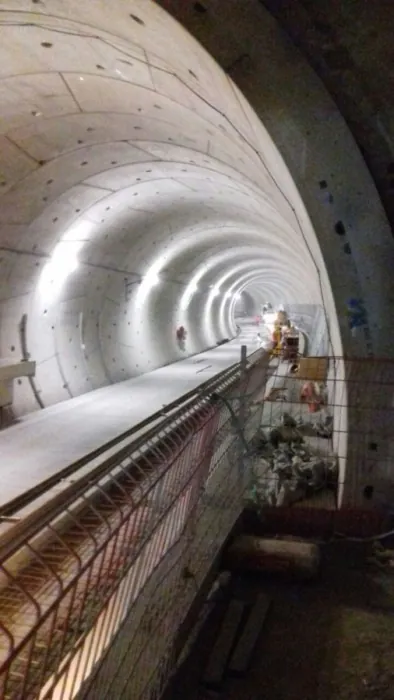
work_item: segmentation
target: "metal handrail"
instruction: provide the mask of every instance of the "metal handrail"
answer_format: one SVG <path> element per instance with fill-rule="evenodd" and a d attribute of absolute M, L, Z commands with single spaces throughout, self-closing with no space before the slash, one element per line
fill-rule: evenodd
<path fill-rule="evenodd" d="M 194 590 L 184 586 L 183 572 L 193 558 L 202 577 L 213 549 L 217 550 L 242 508 L 245 479 L 244 470 L 239 468 L 239 437 L 234 431 L 228 409 L 212 400 L 215 394 L 229 398 L 240 416 L 242 397 L 254 395 L 264 381 L 269 355 L 261 350 L 248 361 L 243 353 L 242 360 L 193 390 L 191 399 L 180 398 L 178 408 L 122 443 L 77 474 L 75 482 L 62 484 L 62 492 L 50 493 L 25 517 L 0 538 L 0 576 L 1 618 L 0 681 L 5 697 L 54 697 L 67 686 L 72 698 L 84 688 L 102 700 L 112 697 L 110 684 L 100 682 L 99 673 L 105 674 L 113 643 L 126 625 L 131 627 L 128 634 L 126 676 L 132 668 L 131 696 L 143 700 L 158 685 L 162 686 L 170 670 L 170 660 L 164 662 L 179 624 L 190 605 Z M 247 435 L 258 429 L 261 409 L 247 411 Z M 157 661 L 151 671 L 152 644 L 147 631 L 161 630 L 154 644 Z M 168 586 L 156 586 L 166 569 Z M 218 503 L 209 500 L 214 493 L 219 497 Z"/>
<path fill-rule="evenodd" d="M 10 518 L 63 481 L 74 475 L 91 462 L 142 430 L 144 430 L 157 421 L 184 405 L 190 400 L 204 392 L 210 387 L 223 380 L 225 376 L 233 373 L 240 366 L 237 362 L 172 402 L 163 408 L 119 435 L 82 457 L 23 493 L 12 499 L 0 507 L 0 520 Z M 248 361 L 253 363 L 259 350 L 250 356 Z M 146 440 L 146 431 L 143 436 Z M 165 418 L 162 425 L 166 424 Z M 158 426 L 154 426 L 157 431 Z"/>
<path fill-rule="evenodd" d="M 21 547 L 27 538 L 31 539 L 42 529 L 43 521 L 49 522 L 59 516 L 65 509 L 69 505 L 77 500 L 87 487 L 92 486 L 119 464 L 122 459 L 144 446 L 149 439 L 157 438 L 158 433 L 193 408 L 196 397 L 207 396 L 208 393 L 214 393 L 216 387 L 222 385 L 227 380 L 231 379 L 231 385 L 239 379 L 240 364 L 236 363 L 190 392 L 166 407 L 167 412 L 175 411 L 158 425 L 154 425 L 150 430 L 146 431 L 133 442 L 128 444 L 66 488 L 51 498 L 41 506 L 25 517 L 0 536 L 0 562 L 8 559 Z M 70 465 L 53 477 L 26 492 L 25 498 L 30 497 L 30 503 L 45 492 L 49 481 L 52 487 L 63 480 L 65 471 L 69 475 L 87 465 L 90 461 L 123 441 L 146 425 L 153 422 L 164 413 L 159 411 L 150 418 L 129 430 L 82 459 Z M 262 355 L 261 351 L 257 351 L 249 358 L 248 365 L 253 365 Z"/>

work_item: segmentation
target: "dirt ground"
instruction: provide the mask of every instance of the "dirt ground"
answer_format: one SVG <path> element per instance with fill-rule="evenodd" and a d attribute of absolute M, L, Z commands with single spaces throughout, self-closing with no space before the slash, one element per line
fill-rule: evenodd
<path fill-rule="evenodd" d="M 223 598 L 209 618 L 189 658 L 180 671 L 166 700 L 201 700 L 216 697 L 233 700 L 394 700 L 394 569 L 384 571 L 366 562 L 370 552 L 363 546 L 340 542 L 322 546 L 323 563 L 320 578 L 310 583 L 291 582 L 260 575 L 234 577 L 229 592 L 225 595 L 252 601 L 257 591 L 265 590 L 273 600 L 247 676 L 241 679 L 227 678 L 219 695 L 204 691 L 200 681 L 228 601 Z"/>

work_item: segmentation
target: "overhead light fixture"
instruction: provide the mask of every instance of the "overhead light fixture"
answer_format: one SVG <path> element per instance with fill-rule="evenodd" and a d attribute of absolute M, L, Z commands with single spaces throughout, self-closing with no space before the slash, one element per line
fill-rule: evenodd
<path fill-rule="evenodd" d="M 241 299 L 241 294 L 239 293 L 235 293 L 233 296 L 234 299 L 238 301 L 239 300 Z"/>
<path fill-rule="evenodd" d="M 214 298 L 218 296 L 220 293 L 220 288 L 218 287 L 213 287 L 212 291 L 212 295 Z"/>
<path fill-rule="evenodd" d="M 232 293 L 229 291 L 227 291 L 224 296 L 225 296 L 225 299 L 230 299 L 232 297 Z"/>

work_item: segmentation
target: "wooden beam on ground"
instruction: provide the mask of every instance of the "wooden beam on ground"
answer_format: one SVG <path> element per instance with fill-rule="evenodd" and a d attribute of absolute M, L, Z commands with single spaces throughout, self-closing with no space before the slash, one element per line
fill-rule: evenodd
<path fill-rule="evenodd" d="M 215 688 L 219 686 L 223 678 L 227 662 L 232 649 L 245 607 L 245 603 L 235 599 L 230 602 L 228 607 L 217 638 L 211 653 L 208 664 L 203 677 L 203 684 L 211 688 Z"/>
<path fill-rule="evenodd" d="M 230 673 L 238 675 L 244 675 L 249 668 L 251 657 L 257 643 L 258 638 L 264 623 L 272 601 L 264 594 L 260 594 L 253 605 L 242 633 L 231 657 L 229 668 Z"/>

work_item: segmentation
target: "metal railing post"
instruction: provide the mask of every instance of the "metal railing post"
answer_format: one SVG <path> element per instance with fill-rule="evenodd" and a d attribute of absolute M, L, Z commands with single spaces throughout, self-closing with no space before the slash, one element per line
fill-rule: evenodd
<path fill-rule="evenodd" d="M 189 568 L 199 583 L 241 511 L 248 457 L 249 397 L 260 356 L 247 358 L 247 349 L 243 345 L 240 359 L 227 370 L 167 407 L 165 416 L 157 414 L 144 423 L 144 433 L 122 444 L 138 432 L 135 427 L 62 471 L 62 477 L 74 475 L 91 460 L 91 468 L 3 533 L 0 538 L 0 618 L 0 687 L 7 698 L 57 695 L 67 685 L 69 696 L 105 699 L 130 682 L 131 696 L 137 700 L 147 697 L 147 687 L 155 693 L 158 676 L 165 675 L 160 666 L 167 643 L 169 652 L 196 592 L 183 584 Z M 120 660 L 109 651 L 120 635 L 125 620 L 129 620 L 127 637 L 115 649 L 123 649 Z M 201 488 L 207 483 L 208 502 L 202 503 Z M 9 510 L 17 513 L 22 504 L 14 502 Z M 33 503 L 38 497 L 35 490 L 25 502 Z M 222 399 L 225 408 L 210 405 Z M 147 630 L 146 619 L 157 634 Z M 152 658 L 158 659 L 152 673 Z M 152 650 L 151 636 L 157 646 Z"/>
<path fill-rule="evenodd" d="M 246 399 L 247 389 L 246 385 L 247 377 L 247 345 L 241 345 L 240 372 L 240 385 L 239 408 L 239 428 L 242 436 L 244 437 L 246 420 Z M 244 439 L 239 439 L 239 456 L 238 458 L 240 475 L 243 479 L 245 472 L 245 454 Z"/>

